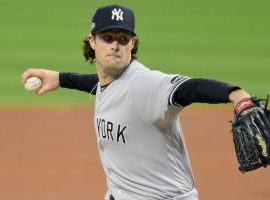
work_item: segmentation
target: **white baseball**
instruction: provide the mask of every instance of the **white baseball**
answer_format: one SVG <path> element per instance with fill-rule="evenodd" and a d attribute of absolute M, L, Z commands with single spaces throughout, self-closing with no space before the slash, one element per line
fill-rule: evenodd
<path fill-rule="evenodd" d="M 41 87 L 42 85 L 42 81 L 37 77 L 32 77 L 28 78 L 24 86 L 25 86 L 25 88 L 27 91 L 34 92 L 38 91 Z"/>

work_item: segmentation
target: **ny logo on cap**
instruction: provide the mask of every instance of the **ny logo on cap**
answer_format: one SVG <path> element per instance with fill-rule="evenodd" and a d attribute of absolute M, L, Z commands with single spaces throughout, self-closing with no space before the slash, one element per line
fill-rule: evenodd
<path fill-rule="evenodd" d="M 115 20 L 119 21 L 119 20 L 123 21 L 123 11 L 120 9 L 118 9 L 118 12 L 115 7 L 113 11 L 112 9 L 112 15 L 111 19 L 114 20 L 115 19 Z M 116 19 L 115 18 L 116 17 Z"/>

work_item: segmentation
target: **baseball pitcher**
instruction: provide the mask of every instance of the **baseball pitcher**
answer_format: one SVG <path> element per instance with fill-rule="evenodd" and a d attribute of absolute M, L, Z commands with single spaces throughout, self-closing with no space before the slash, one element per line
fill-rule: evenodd
<path fill-rule="evenodd" d="M 58 72 L 41 69 L 29 69 L 21 76 L 24 84 L 28 78 L 35 76 L 41 79 L 42 87 L 36 92 L 40 95 L 60 87 L 81 90 L 96 96 L 94 122 L 100 158 L 107 177 L 108 192 L 105 196 L 105 200 L 197 200 L 198 196 L 181 125 L 179 118 L 179 114 L 183 108 L 195 102 L 212 103 L 224 103 L 233 102 L 235 109 L 235 118 L 233 124 L 233 136 L 240 165 L 240 170 L 244 172 L 268 165 L 270 161 L 269 113 L 265 103 L 249 95 L 238 87 L 230 84 L 214 80 L 187 77 L 179 74 L 167 74 L 157 71 L 153 71 L 136 60 L 139 41 L 134 29 L 135 25 L 134 13 L 131 9 L 117 5 L 109 5 L 98 9 L 91 20 L 91 30 L 84 42 L 84 54 L 85 58 L 96 65 L 97 74 L 83 74 Z"/>

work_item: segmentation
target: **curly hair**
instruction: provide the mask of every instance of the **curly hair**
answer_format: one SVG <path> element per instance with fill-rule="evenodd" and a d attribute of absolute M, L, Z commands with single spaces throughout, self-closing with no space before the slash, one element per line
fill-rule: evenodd
<path fill-rule="evenodd" d="M 86 61 L 90 60 L 90 64 L 93 64 L 95 61 L 95 52 L 91 47 L 87 38 L 87 36 L 83 41 L 84 45 L 83 43 L 83 53 L 86 60 Z M 137 55 L 136 54 L 138 50 L 139 40 L 137 39 L 132 50 L 131 51 L 131 58 L 132 60 L 137 58 Z"/>

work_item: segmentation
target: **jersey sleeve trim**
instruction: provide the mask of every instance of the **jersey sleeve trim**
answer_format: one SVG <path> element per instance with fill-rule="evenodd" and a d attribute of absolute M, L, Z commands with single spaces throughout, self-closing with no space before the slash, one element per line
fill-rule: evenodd
<path fill-rule="evenodd" d="M 185 82 L 190 79 L 192 78 L 186 77 L 181 77 L 177 82 L 179 83 L 177 84 L 176 84 L 169 96 L 169 105 L 174 105 L 179 107 L 183 107 L 182 105 L 178 104 L 179 103 L 173 101 L 173 98 L 174 94 L 179 87 Z"/>

